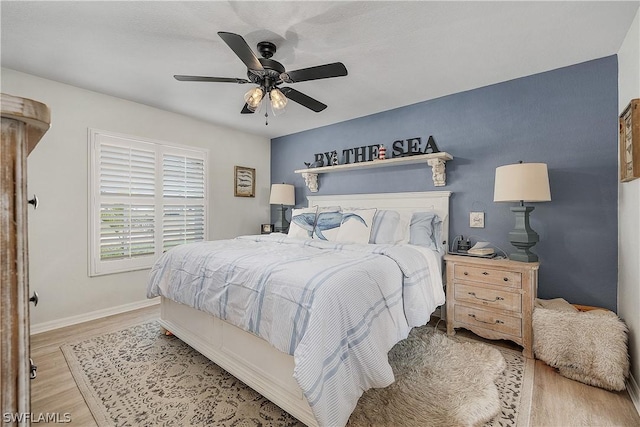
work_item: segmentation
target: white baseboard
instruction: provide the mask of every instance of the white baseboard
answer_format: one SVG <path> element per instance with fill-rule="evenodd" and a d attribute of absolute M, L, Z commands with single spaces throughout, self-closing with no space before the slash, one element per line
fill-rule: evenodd
<path fill-rule="evenodd" d="M 631 374 L 627 380 L 627 390 L 636 409 L 636 410 L 640 416 L 640 389 L 637 382 Z"/>
<path fill-rule="evenodd" d="M 160 297 L 144 300 L 113 307 L 94 311 L 78 315 L 55 320 L 32 325 L 31 324 L 30 331 L 31 335 L 33 335 L 52 330 L 85 322 L 102 318 L 113 315 L 135 310 L 142 308 L 160 304 Z"/>

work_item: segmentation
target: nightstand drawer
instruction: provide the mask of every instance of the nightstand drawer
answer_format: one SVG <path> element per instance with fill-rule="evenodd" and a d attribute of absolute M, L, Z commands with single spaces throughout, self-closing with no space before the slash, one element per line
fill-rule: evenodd
<path fill-rule="evenodd" d="M 503 286 L 516 287 L 520 288 L 522 281 L 521 273 L 474 266 L 468 265 L 455 265 L 454 270 L 454 278 L 456 279 L 473 281 Z"/>
<path fill-rule="evenodd" d="M 520 318 L 515 318 L 510 316 L 502 315 L 491 312 L 464 306 L 455 305 L 455 320 L 459 322 L 510 335 L 518 337 L 522 337 L 522 322 Z"/>
<path fill-rule="evenodd" d="M 522 313 L 522 299 L 520 293 L 506 291 L 506 290 L 482 288 L 480 287 L 456 283 L 454 295 L 456 302 L 464 302 L 474 304 L 478 304 L 488 308 L 494 308 Z"/>

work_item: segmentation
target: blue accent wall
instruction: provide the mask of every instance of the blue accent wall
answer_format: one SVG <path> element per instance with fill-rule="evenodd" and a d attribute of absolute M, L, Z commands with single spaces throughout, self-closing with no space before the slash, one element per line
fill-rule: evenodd
<path fill-rule="evenodd" d="M 305 167 L 304 162 L 312 162 L 314 153 L 374 144 L 385 144 L 389 158 L 392 141 L 420 136 L 424 142 L 432 134 L 440 150 L 455 156 L 446 165 L 447 186 L 434 188 L 430 168 L 425 165 L 412 165 L 324 174 L 319 176 L 319 194 L 338 194 L 445 190 L 452 191 L 450 215 L 450 236 L 474 236 L 472 240 L 490 241 L 508 253 L 514 249 L 508 241 L 508 232 L 514 227 L 514 217 L 509 208 L 516 204 L 492 202 L 495 167 L 518 161 L 548 163 L 552 202 L 532 204 L 531 226 L 540 236 L 540 241 L 533 249 L 540 257 L 539 298 L 562 297 L 573 303 L 600 306 L 616 311 L 617 277 L 617 194 L 618 188 L 617 59 L 616 55 L 419 103 L 324 127 L 273 139 L 271 143 L 271 178 L 274 183 L 286 182 L 296 185 L 296 202 L 305 207 L 308 191 L 301 176 L 292 172 Z M 485 211 L 485 228 L 469 228 L 470 211 Z M 406 82 L 419 90 L 420 82 Z M 331 100 L 321 100 L 327 103 L 331 109 Z M 273 220 L 280 218 L 274 211 Z"/>

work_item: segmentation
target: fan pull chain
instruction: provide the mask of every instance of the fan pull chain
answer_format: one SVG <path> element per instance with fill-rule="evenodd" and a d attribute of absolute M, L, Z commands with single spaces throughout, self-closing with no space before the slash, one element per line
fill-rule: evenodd
<path fill-rule="evenodd" d="M 265 111 L 265 124 L 267 127 L 268 123 L 268 113 L 269 112 Z"/>

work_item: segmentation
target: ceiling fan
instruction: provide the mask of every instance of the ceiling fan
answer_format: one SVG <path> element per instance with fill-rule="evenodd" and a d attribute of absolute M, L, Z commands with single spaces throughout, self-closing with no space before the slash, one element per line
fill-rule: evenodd
<path fill-rule="evenodd" d="M 259 109 L 267 93 L 275 116 L 283 111 L 289 99 L 315 112 L 323 111 L 328 106 L 290 87 L 277 87 L 283 83 L 293 83 L 344 76 L 348 74 L 346 67 L 339 62 L 291 71 L 287 71 L 283 65 L 271 58 L 276 51 L 276 45 L 267 41 L 260 42 L 257 46 L 262 58 L 258 58 L 247 44 L 243 37 L 237 34 L 226 32 L 218 32 L 218 34 L 247 67 L 247 79 L 237 78 L 174 75 L 174 78 L 180 81 L 234 83 L 242 84 L 251 83 L 258 85 L 247 92 L 244 97 L 246 103 L 241 111 L 242 114 L 251 114 Z"/>

